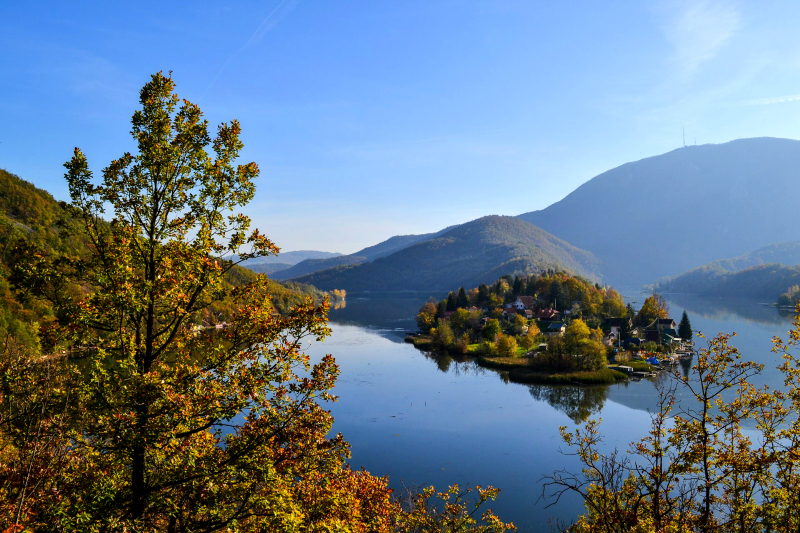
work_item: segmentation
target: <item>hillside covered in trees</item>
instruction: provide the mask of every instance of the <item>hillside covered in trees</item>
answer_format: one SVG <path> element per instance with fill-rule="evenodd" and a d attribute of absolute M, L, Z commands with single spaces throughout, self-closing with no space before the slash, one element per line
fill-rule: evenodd
<path fill-rule="evenodd" d="M 453 286 L 476 286 L 482 283 L 492 283 L 503 275 L 524 275 L 543 272 L 549 269 L 567 271 L 588 277 L 596 276 L 597 261 L 591 253 L 577 248 L 530 224 L 515 217 L 488 216 L 452 228 L 434 238 L 422 241 L 370 262 L 354 266 L 344 266 L 322 271 L 295 279 L 300 282 L 309 283 L 323 290 L 342 288 L 349 292 L 368 291 L 392 291 L 415 290 L 436 292 L 446 290 Z"/>
<path fill-rule="evenodd" d="M 753 298 L 759 298 L 766 302 L 776 302 L 784 294 L 790 296 L 798 292 L 792 288 L 800 284 L 800 242 L 794 241 L 766 246 L 744 255 L 728 259 L 718 260 L 688 271 L 676 277 L 659 280 L 655 285 L 656 291 Z M 783 305 L 793 305 L 792 300 L 784 298 Z"/>
<path fill-rule="evenodd" d="M 51 305 L 40 299 L 27 298 L 14 288 L 22 273 L 17 270 L 20 264 L 32 255 L 45 256 L 55 253 L 71 252 L 81 256 L 87 252 L 87 238 L 72 228 L 72 216 L 64 204 L 57 201 L 47 192 L 5 170 L 0 169 L 0 339 L 9 339 L 33 350 L 50 349 L 54 340 L 49 336 L 50 326 L 56 318 Z M 284 283 L 268 280 L 269 288 L 273 305 L 281 312 L 285 312 L 308 296 L 321 301 L 323 294 L 311 286 L 297 283 Z M 243 285 L 253 281 L 256 275 L 246 268 L 234 267 L 227 275 L 227 282 L 233 285 Z M 204 321 L 208 324 L 223 322 L 229 310 L 224 303 L 217 303 L 208 308 Z M 80 291 L 79 287 L 73 286 L 71 290 Z"/>

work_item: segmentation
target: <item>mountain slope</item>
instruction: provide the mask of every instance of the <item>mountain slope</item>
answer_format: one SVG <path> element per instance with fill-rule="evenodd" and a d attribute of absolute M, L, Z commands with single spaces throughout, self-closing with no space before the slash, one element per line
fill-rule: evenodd
<path fill-rule="evenodd" d="M 758 297 L 773 301 L 790 287 L 800 283 L 800 241 L 794 241 L 769 245 L 744 255 L 733 258 L 718 260 L 688 271 L 676 277 L 659 280 L 655 286 L 657 291 L 713 295 L 722 295 L 734 297 Z"/>
<path fill-rule="evenodd" d="M 800 197 L 800 142 L 786 139 L 756 138 L 738 140 L 718 145 L 689 146 L 661 155 L 626 164 L 601 174 L 581 186 L 562 200 L 542 210 L 523 214 L 521 218 L 579 247 L 592 252 L 601 260 L 604 279 L 612 283 L 624 285 L 650 283 L 661 277 L 674 275 L 723 257 L 736 256 L 770 243 L 795 240 L 798 236 L 792 199 Z"/>
<path fill-rule="evenodd" d="M 566 270 L 586 276 L 594 275 L 597 262 L 592 254 L 579 249 L 516 217 L 489 216 L 454 227 L 436 237 L 413 245 L 371 262 L 353 266 L 341 266 L 295 279 L 304 283 L 310 283 L 322 289 L 344 288 L 349 291 L 391 291 L 414 290 L 439 291 L 451 290 L 459 286 L 475 286 L 485 282 L 493 282 L 501 275 L 537 272 L 548 269 Z"/>
<path fill-rule="evenodd" d="M 344 255 L 332 258 L 318 259 L 308 259 L 280 271 L 273 272 L 270 277 L 280 280 L 286 280 L 296 278 L 319 271 L 339 266 L 355 265 L 369 261 L 366 257 L 355 255 Z"/>
<path fill-rule="evenodd" d="M 784 265 L 776 263 L 766 263 L 735 271 L 731 271 L 702 267 L 695 269 L 675 278 L 659 282 L 655 289 L 664 292 L 673 292 L 734 297 L 760 298 L 767 302 L 775 302 L 781 294 L 791 287 L 800 284 L 800 265 Z"/>
<path fill-rule="evenodd" d="M 257 272 L 268 273 L 269 270 L 276 271 L 271 268 L 261 267 L 258 265 L 273 265 L 277 264 L 284 265 L 284 269 L 299 263 L 308 259 L 324 259 L 337 257 L 343 255 L 340 253 L 305 250 L 296 251 L 282 252 L 275 256 L 271 256 L 255 258 L 246 261 L 241 265 Z"/>
<path fill-rule="evenodd" d="M 353 254 L 322 259 L 309 259 L 301 262 L 290 268 L 272 273 L 272 278 L 284 280 L 295 278 L 330 268 L 339 266 L 354 265 L 371 261 L 381 257 L 384 257 L 415 244 L 433 237 L 451 228 L 446 229 L 436 233 L 394 236 L 378 244 L 363 249 Z"/>
<path fill-rule="evenodd" d="M 81 256 L 91 247 L 89 241 L 79 234 L 61 232 L 60 226 L 71 215 L 49 193 L 0 168 L 0 339 L 5 343 L 12 342 L 34 351 L 51 349 L 54 340 L 46 324 L 56 319 L 48 302 L 19 298 L 12 283 L 15 265 L 31 257 L 33 253 L 45 256 L 62 253 Z M 287 312 L 291 306 L 303 302 L 308 295 L 321 300 L 322 294 L 312 287 L 295 284 L 284 284 L 270 280 L 268 284 L 271 301 L 280 312 Z M 226 280 L 233 285 L 240 285 L 253 280 L 255 274 L 247 269 L 236 266 L 228 274 Z M 212 310 L 224 313 L 228 308 L 228 302 L 216 302 Z M 75 294 L 80 294 L 80 289 L 75 286 Z"/>

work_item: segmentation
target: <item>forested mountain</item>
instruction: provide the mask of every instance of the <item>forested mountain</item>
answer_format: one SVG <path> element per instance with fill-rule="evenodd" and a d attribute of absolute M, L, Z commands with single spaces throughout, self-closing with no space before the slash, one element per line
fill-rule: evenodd
<path fill-rule="evenodd" d="M 590 277 L 595 276 L 597 261 L 591 253 L 579 249 L 516 217 L 488 216 L 449 229 L 435 237 L 412 245 L 385 257 L 381 257 L 371 262 L 353 266 L 342 266 L 297 278 L 301 282 L 310 283 L 324 290 L 342 288 L 351 291 L 449 290 L 458 286 L 476 286 L 484 282 L 491 282 L 506 274 L 527 274 L 541 272 L 548 269 L 563 270 Z"/>
<path fill-rule="evenodd" d="M 297 264 L 271 274 L 272 278 L 282 280 L 296 278 L 319 271 L 339 266 L 354 265 L 360 264 L 369 261 L 366 257 L 355 254 L 350 255 L 344 255 L 332 258 L 320 259 L 308 259 Z"/>
<path fill-rule="evenodd" d="M 447 228 L 436 233 L 394 236 L 378 244 L 363 249 L 350 255 L 319 259 L 309 259 L 299 263 L 285 270 L 273 272 L 272 278 L 285 280 L 295 278 L 337 266 L 355 265 L 371 261 L 381 257 L 385 257 L 414 244 L 434 237 L 451 228 Z"/>
<path fill-rule="evenodd" d="M 776 263 L 766 263 L 735 271 L 724 270 L 716 268 L 700 267 L 675 278 L 659 282 L 656 286 L 656 290 L 666 292 L 672 292 L 739 297 L 759 298 L 768 303 L 776 302 L 783 293 L 792 292 L 792 287 L 800 286 L 800 265 L 784 265 Z"/>
<path fill-rule="evenodd" d="M 770 243 L 796 240 L 798 236 L 791 199 L 800 196 L 800 141 L 771 138 L 740 139 L 717 145 L 688 146 L 665 154 L 622 165 L 593 178 L 560 201 L 542 210 L 523 214 L 521 218 L 577 246 L 594 253 L 600 261 L 604 280 L 619 285 L 652 283 L 658 278 L 677 275 L 687 270 L 724 257 L 734 257 Z"/>
<path fill-rule="evenodd" d="M 800 241 L 794 241 L 769 245 L 738 257 L 715 261 L 688 271 L 676 277 L 659 280 L 654 287 L 660 291 L 699 294 L 723 295 L 733 297 L 756 297 L 772 303 L 781 295 L 800 283 Z"/>
<path fill-rule="evenodd" d="M 778 263 L 784 265 L 795 265 L 800 264 L 800 241 L 777 243 L 762 247 L 752 252 L 733 258 L 719 260 L 709 263 L 700 268 L 705 270 L 730 271 L 736 271 L 759 265 L 771 263 Z"/>
<path fill-rule="evenodd" d="M 47 302 L 34 299 L 24 299 L 14 290 L 14 267 L 36 252 L 42 255 L 64 253 L 83 255 L 88 243 L 74 232 L 65 232 L 60 229 L 69 223 L 69 216 L 63 205 L 55 200 L 49 193 L 0 168 L 0 339 L 11 340 L 36 350 L 46 334 L 47 323 L 55 318 Z M 273 304 L 283 312 L 309 295 L 320 299 L 322 295 L 314 287 L 270 282 L 270 291 Z M 227 281 L 235 286 L 253 280 L 254 274 L 250 270 L 235 266 L 228 274 Z M 208 311 L 217 313 L 225 313 L 223 304 Z"/>

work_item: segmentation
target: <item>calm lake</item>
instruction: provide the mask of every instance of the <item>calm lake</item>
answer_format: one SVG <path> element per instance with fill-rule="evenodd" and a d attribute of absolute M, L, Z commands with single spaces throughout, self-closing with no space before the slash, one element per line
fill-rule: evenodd
<path fill-rule="evenodd" d="M 578 473 L 581 464 L 560 452 L 567 451 L 559 436 L 560 425 L 573 429 L 589 417 L 602 417 L 608 446 L 622 449 L 645 434 L 657 395 L 656 384 L 648 380 L 604 387 L 560 387 L 507 383 L 497 372 L 479 367 L 474 362 L 426 354 L 403 342 L 406 331 L 416 331 L 415 316 L 428 294 L 360 295 L 348 295 L 346 307 L 330 311 L 332 334 L 324 343 L 312 344 L 308 352 L 315 358 L 331 352 L 340 366 L 340 377 L 334 390 L 340 400 L 328 406 L 335 418 L 334 432 L 341 432 L 352 445 L 352 467 L 363 467 L 377 475 L 388 475 L 393 488 L 435 486 L 441 490 L 454 483 L 465 485 L 493 485 L 503 490 L 491 507 L 504 521 L 513 521 L 520 531 L 550 531 L 551 520 L 571 521 L 584 510 L 580 499 L 563 497 L 557 506 L 546 508 L 548 502 L 541 499 L 541 478 L 559 468 Z M 777 386 L 781 383 L 777 356 L 770 351 L 772 336 L 784 336 L 791 325 L 791 316 L 754 302 L 708 299 L 685 295 L 668 295 L 672 317 L 678 320 L 685 308 L 695 329 L 711 337 L 718 332 L 737 332 L 733 344 L 749 359 L 766 364 L 766 369 L 757 381 Z M 644 297 L 633 294 L 628 299 L 643 301 Z"/>

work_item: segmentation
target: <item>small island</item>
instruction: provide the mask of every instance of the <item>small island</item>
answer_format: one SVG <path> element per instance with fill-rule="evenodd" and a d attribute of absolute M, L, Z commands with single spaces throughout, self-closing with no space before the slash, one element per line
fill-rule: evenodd
<path fill-rule="evenodd" d="M 420 332 L 405 339 L 420 349 L 474 358 L 480 365 L 508 373 L 509 380 L 525 383 L 569 384 L 591 385 L 608 383 L 647 376 L 693 355 L 691 324 L 685 311 L 679 326 L 669 316 L 669 308 L 664 298 L 655 293 L 646 298 L 638 313 L 614 288 L 605 287 L 581 277 L 550 270 L 539 275 L 502 277 L 491 285 L 483 284 L 468 291 L 462 288 L 440 301 L 431 300 L 422 306 L 417 316 Z"/>

